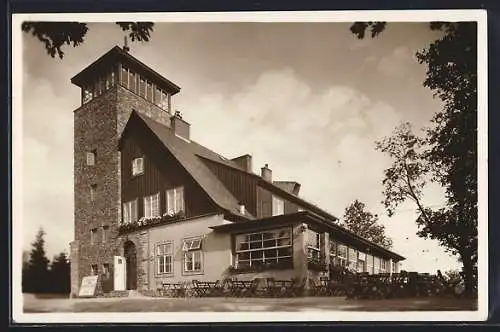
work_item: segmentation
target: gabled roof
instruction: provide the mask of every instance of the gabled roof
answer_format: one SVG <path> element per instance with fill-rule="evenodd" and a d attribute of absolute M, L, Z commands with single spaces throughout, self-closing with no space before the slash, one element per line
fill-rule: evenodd
<path fill-rule="evenodd" d="M 173 155 L 187 172 L 205 192 L 215 204 L 228 213 L 235 217 L 247 220 L 255 219 L 255 217 L 246 210 L 244 216 L 239 213 L 239 202 L 208 168 L 196 155 L 191 147 L 192 142 L 187 142 L 177 137 L 169 127 L 159 123 L 133 110 L 121 137 L 125 134 L 127 128 L 132 122 L 139 121 L 146 125 L 156 137 Z"/>

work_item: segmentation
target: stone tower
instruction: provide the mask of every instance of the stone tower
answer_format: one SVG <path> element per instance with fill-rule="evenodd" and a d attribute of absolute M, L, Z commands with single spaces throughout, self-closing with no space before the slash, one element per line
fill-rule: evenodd
<path fill-rule="evenodd" d="M 115 46 L 71 79 L 72 83 L 81 88 L 81 106 L 74 111 L 74 222 L 75 229 L 74 240 L 71 244 L 71 294 L 77 294 L 83 277 L 95 274 L 102 275 L 108 272 L 112 277 L 113 255 L 120 255 L 122 249 L 118 244 L 118 225 L 121 218 L 120 157 L 118 150 L 118 140 L 132 110 L 142 113 L 168 126 L 170 125 L 171 107 L 171 97 L 180 91 L 179 87 L 156 72 L 128 53 L 128 48 Z"/>

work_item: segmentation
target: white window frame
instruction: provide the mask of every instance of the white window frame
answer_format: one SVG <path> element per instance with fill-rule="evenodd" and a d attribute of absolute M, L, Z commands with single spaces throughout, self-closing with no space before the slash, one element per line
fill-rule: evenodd
<path fill-rule="evenodd" d="M 183 252 L 183 273 L 202 273 L 203 269 L 203 264 L 202 241 L 202 237 L 192 237 L 194 238 L 184 239 L 182 248 Z M 188 267 L 188 263 L 191 263 L 191 268 Z M 199 268 L 195 267 L 199 264 Z M 198 264 L 196 264 L 198 260 Z"/>
<path fill-rule="evenodd" d="M 321 233 L 315 231 L 310 229 L 307 229 L 307 256 L 308 260 L 311 260 L 320 262 L 321 258 Z M 309 238 L 314 235 L 314 239 Z"/>
<path fill-rule="evenodd" d="M 266 263 L 265 251 L 275 250 L 275 255 L 267 258 L 267 261 L 272 261 L 279 264 L 280 260 L 286 260 L 293 261 L 293 237 L 291 228 L 278 228 L 257 232 L 240 234 L 236 235 L 235 242 L 235 261 L 237 269 L 242 265 L 250 267 L 257 265 Z M 276 236 L 272 238 L 268 238 L 264 239 L 264 233 L 274 233 Z M 290 255 L 280 255 L 280 250 L 284 250 L 282 249 L 289 250 Z M 248 259 L 241 259 L 239 254 L 248 254 Z M 269 242 L 274 241 L 274 246 L 265 246 L 265 242 L 271 243 Z M 260 247 L 252 248 L 252 243 L 260 243 Z M 284 240 L 288 240 L 288 244 L 278 244 Z M 256 240 L 252 240 L 252 237 L 255 238 L 260 235 L 260 239 Z M 242 249 L 242 245 L 247 245 L 247 249 Z M 285 232 L 285 236 L 280 236 L 282 232 Z"/>
<path fill-rule="evenodd" d="M 123 203 L 123 215 L 122 219 L 124 224 L 137 222 L 137 212 L 138 214 L 137 207 L 137 199 L 129 201 Z"/>
<path fill-rule="evenodd" d="M 272 216 L 284 215 L 284 200 L 281 198 L 273 195 L 272 198 Z"/>
<path fill-rule="evenodd" d="M 140 175 L 144 173 L 144 157 L 137 157 L 132 160 L 132 176 L 136 176 Z"/>
<path fill-rule="evenodd" d="M 166 213 L 170 215 L 171 215 L 184 211 L 185 207 L 185 202 L 184 187 L 182 186 L 178 186 L 180 187 L 177 187 L 166 190 Z"/>
<path fill-rule="evenodd" d="M 96 150 L 94 149 L 95 150 L 87 151 L 86 156 L 86 165 L 90 166 L 94 166 L 96 163 Z"/>
<path fill-rule="evenodd" d="M 96 200 L 97 192 L 97 184 L 91 184 L 90 187 L 90 201 L 94 202 Z"/>
<path fill-rule="evenodd" d="M 144 205 L 143 204 L 144 209 L 143 210 L 145 219 L 146 218 L 152 218 L 159 217 L 160 215 L 160 194 L 158 191 L 158 193 L 148 196 L 144 197 L 143 201 Z M 154 209 L 155 207 L 153 203 L 155 202 L 156 200 L 156 209 Z"/>
<path fill-rule="evenodd" d="M 169 274 L 174 274 L 173 268 L 174 268 L 173 260 L 174 262 L 173 255 L 173 241 L 169 241 L 165 242 L 159 243 L 156 246 L 156 263 L 157 267 L 156 270 L 158 275 Z M 169 247 L 169 250 L 161 251 L 161 247 Z M 163 265 L 163 271 L 161 268 Z M 167 270 L 167 265 L 169 267 Z"/>

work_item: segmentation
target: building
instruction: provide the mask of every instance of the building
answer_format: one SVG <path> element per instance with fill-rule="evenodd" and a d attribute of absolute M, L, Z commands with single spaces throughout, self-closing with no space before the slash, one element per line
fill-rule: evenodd
<path fill-rule="evenodd" d="M 190 124 L 172 111 L 171 98 L 179 92 L 180 88 L 129 54 L 127 49 L 115 47 L 70 79 L 81 89 L 81 106 L 74 111 L 74 153 L 75 239 L 71 244 L 71 271 L 72 293 L 77 294 L 82 277 L 95 274 L 113 276 L 113 289 L 155 290 L 159 280 L 186 281 L 193 279 L 214 281 L 233 276 L 243 279 L 268 276 L 279 278 L 317 278 L 328 273 L 330 264 L 340 265 L 371 273 L 395 271 L 403 257 L 355 235 L 338 226 L 336 217 L 299 197 L 300 184 L 292 181 L 275 181 L 268 165 L 262 166 L 260 175 L 252 172 L 252 157 L 246 154 L 229 160 L 190 139 Z"/>

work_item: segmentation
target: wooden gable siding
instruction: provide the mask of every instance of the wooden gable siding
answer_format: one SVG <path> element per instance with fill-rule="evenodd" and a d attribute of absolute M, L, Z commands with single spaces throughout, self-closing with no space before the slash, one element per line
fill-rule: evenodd
<path fill-rule="evenodd" d="M 200 188 L 162 144 L 154 139 L 151 139 L 151 134 L 145 132 L 139 128 L 131 128 L 123 139 L 121 146 L 121 174 L 122 202 L 126 202 L 138 198 L 138 217 L 144 216 L 143 203 L 143 197 L 158 193 L 160 193 L 160 211 L 162 215 L 166 211 L 166 190 L 180 186 L 184 186 L 185 212 L 187 218 L 204 215 L 218 211 L 215 205 L 209 198 L 205 192 Z M 138 157 L 144 157 L 144 174 L 132 177 L 132 160 Z"/>
<path fill-rule="evenodd" d="M 256 218 L 264 218 L 272 216 L 272 198 L 273 194 L 269 191 L 259 186 L 256 186 L 257 200 L 257 213 Z M 284 214 L 294 213 L 298 212 L 298 206 L 295 204 L 283 198 L 275 195 L 280 198 L 284 201 Z"/>
<path fill-rule="evenodd" d="M 257 211 L 256 194 L 257 179 L 247 175 L 241 171 L 233 169 L 227 166 L 202 158 L 203 161 L 206 165 L 216 176 L 238 201 L 242 202 L 247 210 L 255 217 Z"/>

